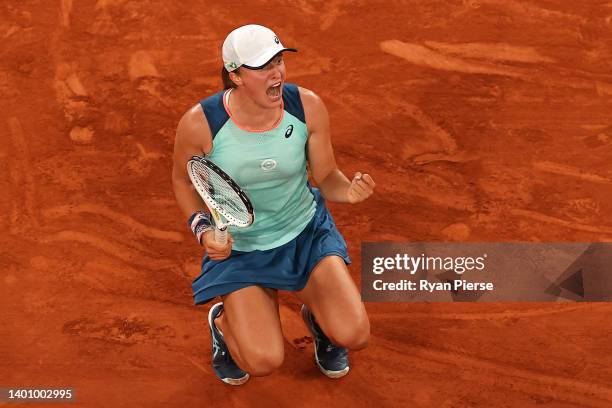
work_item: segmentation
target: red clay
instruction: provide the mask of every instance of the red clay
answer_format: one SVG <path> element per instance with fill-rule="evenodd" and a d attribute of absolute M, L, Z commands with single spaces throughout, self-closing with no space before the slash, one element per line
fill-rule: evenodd
<path fill-rule="evenodd" d="M 352 355 L 352 373 L 337 382 L 323 377 L 313 365 L 311 345 L 297 316 L 298 304 L 289 294 L 283 293 L 283 321 L 287 336 L 286 359 L 281 371 L 236 389 L 222 384 L 212 374 L 205 308 L 192 305 L 190 282 L 197 274 L 201 253 L 175 203 L 170 182 L 171 156 L 176 122 L 187 108 L 220 88 L 220 45 L 225 35 L 238 25 L 254 22 L 273 27 L 285 43 L 301 51 L 286 58 L 289 79 L 320 94 L 330 110 L 336 158 L 344 172 L 369 171 L 378 183 L 377 194 L 359 206 L 330 205 L 333 215 L 350 246 L 351 272 L 359 282 L 361 241 L 612 241 L 612 170 L 609 163 L 612 150 L 611 3 L 511 0 L 359 3 L 344 1 L 231 3 L 106 0 L 10 1 L 0 5 L 1 180 L 0 314 L 0 386 L 73 387 L 78 401 L 70 406 L 95 407 L 277 406 L 548 407 L 612 407 L 610 304 L 366 304 L 373 327 L 370 347 Z"/>

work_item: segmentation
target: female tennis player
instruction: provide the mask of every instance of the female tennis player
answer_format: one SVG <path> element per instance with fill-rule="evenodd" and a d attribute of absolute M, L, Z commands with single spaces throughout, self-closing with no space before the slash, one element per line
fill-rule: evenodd
<path fill-rule="evenodd" d="M 345 266 L 350 263 L 345 242 L 325 205 L 325 200 L 356 204 L 373 194 L 375 184 L 370 175 L 358 173 L 350 180 L 338 169 L 331 144 L 328 113 L 322 100 L 312 91 L 285 82 L 286 70 L 282 53 L 296 49 L 285 48 L 272 30 L 258 25 L 247 25 L 230 32 L 222 47 L 224 90 L 201 101 L 184 114 L 178 125 L 174 150 L 173 185 L 177 201 L 197 239 L 206 250 L 200 275 L 192 283 L 195 304 L 204 304 L 218 296 L 223 300 L 211 307 L 208 317 L 213 347 L 212 365 L 218 377 L 227 384 L 241 385 L 251 376 L 269 375 L 282 364 L 284 352 L 277 294 L 278 290 L 293 291 L 302 304 L 302 316 L 314 339 L 315 362 L 326 376 L 338 379 L 349 372 L 348 350 L 357 350 L 366 347 L 370 332 L 369 321 L 358 290 Z M 230 227 L 226 245 L 215 242 L 210 215 L 205 211 L 206 206 L 192 186 L 185 166 L 192 156 L 204 156 L 228 174 L 247 195 L 254 208 L 254 223 L 246 228 Z M 308 182 L 307 165 L 317 188 L 312 188 Z"/>

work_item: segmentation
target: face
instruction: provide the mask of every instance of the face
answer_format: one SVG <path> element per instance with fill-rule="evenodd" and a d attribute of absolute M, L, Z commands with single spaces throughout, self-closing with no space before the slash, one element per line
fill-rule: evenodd
<path fill-rule="evenodd" d="M 247 95 L 258 105 L 265 108 L 275 108 L 281 105 L 282 88 L 285 78 L 286 72 L 282 52 L 273 58 L 270 62 L 260 69 L 249 69 L 245 67 L 241 67 L 239 75 L 232 73 L 230 74 L 232 79 L 245 94 Z"/>

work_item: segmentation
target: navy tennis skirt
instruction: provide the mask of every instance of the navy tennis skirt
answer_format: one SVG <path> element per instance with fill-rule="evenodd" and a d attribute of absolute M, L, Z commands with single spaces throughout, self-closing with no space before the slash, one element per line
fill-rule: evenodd
<path fill-rule="evenodd" d="M 268 288 L 292 291 L 298 291 L 304 288 L 314 267 L 326 256 L 335 255 L 342 257 L 346 264 L 350 264 L 346 243 L 335 224 L 318 189 L 311 188 L 317 204 L 313 218 L 301 233 L 291 241 L 279 247 L 262 251 L 258 250 L 246 252 L 232 250 L 231 255 L 222 261 L 213 261 L 206 255 L 202 262 L 201 274 L 193 281 L 192 286 L 195 304 L 205 304 L 217 296 L 224 295 L 246 287 L 255 285 Z"/>

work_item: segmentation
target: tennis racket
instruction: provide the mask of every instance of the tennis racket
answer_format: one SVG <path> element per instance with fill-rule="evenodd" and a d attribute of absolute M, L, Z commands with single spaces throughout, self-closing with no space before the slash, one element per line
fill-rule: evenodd
<path fill-rule="evenodd" d="M 209 209 L 214 221 L 214 231 L 215 241 L 221 244 L 227 243 L 227 226 L 247 227 L 254 222 L 254 213 L 251 201 L 231 177 L 220 168 L 205 157 L 194 156 L 187 162 L 187 171 L 193 185 Z"/>

